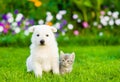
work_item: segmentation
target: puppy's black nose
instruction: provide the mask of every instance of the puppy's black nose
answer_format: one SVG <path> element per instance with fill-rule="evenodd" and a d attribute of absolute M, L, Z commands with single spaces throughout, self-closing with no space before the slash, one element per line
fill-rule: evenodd
<path fill-rule="evenodd" d="M 42 41 L 41 39 L 40 44 L 44 45 L 45 41 L 43 39 Z"/>

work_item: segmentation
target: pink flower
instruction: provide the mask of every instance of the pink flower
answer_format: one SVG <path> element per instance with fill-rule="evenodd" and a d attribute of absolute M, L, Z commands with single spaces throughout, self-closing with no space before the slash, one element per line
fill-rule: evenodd
<path fill-rule="evenodd" d="M 103 11 L 100 12 L 101 15 L 105 15 L 105 12 Z"/>
<path fill-rule="evenodd" d="M 83 22 L 82 24 L 84 28 L 87 28 L 89 26 L 88 22 Z"/>
<path fill-rule="evenodd" d="M 3 31 L 5 34 L 8 33 L 8 29 L 6 28 L 5 27 Z"/>
<path fill-rule="evenodd" d="M 99 24 L 98 27 L 100 30 L 102 27 L 102 25 Z"/>
<path fill-rule="evenodd" d="M 79 31 L 78 30 L 74 30 L 73 34 L 74 32 L 74 35 L 77 35 L 75 36 L 79 35 Z"/>
<path fill-rule="evenodd" d="M 5 27 L 5 24 L 0 22 L 0 26 L 4 27 L 3 28 L 3 32 L 6 34 L 8 32 L 8 28 Z"/>

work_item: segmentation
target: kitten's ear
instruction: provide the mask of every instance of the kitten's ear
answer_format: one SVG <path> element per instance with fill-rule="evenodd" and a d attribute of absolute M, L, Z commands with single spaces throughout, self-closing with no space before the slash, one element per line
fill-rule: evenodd
<path fill-rule="evenodd" d="M 75 58 L 75 53 L 73 52 L 72 51 L 71 58 L 72 59 L 74 60 Z"/>
<path fill-rule="evenodd" d="M 63 58 L 64 56 L 64 52 L 62 51 L 60 51 L 60 58 Z"/>
<path fill-rule="evenodd" d="M 64 52 L 62 51 L 60 51 L 60 55 L 64 55 Z"/>

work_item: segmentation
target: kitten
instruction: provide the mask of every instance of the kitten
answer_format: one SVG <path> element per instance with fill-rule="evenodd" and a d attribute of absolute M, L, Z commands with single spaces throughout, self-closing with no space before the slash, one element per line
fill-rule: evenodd
<path fill-rule="evenodd" d="M 75 57 L 75 53 L 74 52 L 70 54 L 66 53 L 65 53 L 61 51 L 60 54 L 60 65 L 59 63 L 60 67 L 59 65 L 60 69 L 60 73 L 62 74 L 69 73 L 72 71 L 72 66 L 74 62 Z"/>

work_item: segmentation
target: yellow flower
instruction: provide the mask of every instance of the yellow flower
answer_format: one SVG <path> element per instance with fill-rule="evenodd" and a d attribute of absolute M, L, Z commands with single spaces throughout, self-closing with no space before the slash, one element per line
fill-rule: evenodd
<path fill-rule="evenodd" d="M 28 0 L 32 2 L 33 2 L 36 7 L 40 7 L 42 4 L 42 2 L 38 0 Z"/>
<path fill-rule="evenodd" d="M 37 1 L 33 4 L 37 7 L 39 7 L 43 4 L 42 3 L 41 1 Z"/>
<path fill-rule="evenodd" d="M 53 22 L 47 22 L 46 24 L 50 26 L 54 25 L 51 23 Z"/>
<path fill-rule="evenodd" d="M 10 27 L 10 25 L 9 24 L 5 24 L 5 28 L 9 29 Z"/>

